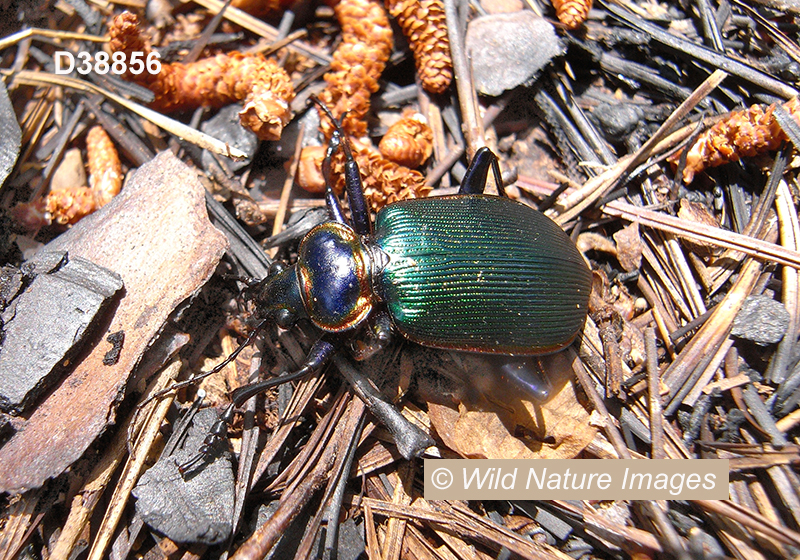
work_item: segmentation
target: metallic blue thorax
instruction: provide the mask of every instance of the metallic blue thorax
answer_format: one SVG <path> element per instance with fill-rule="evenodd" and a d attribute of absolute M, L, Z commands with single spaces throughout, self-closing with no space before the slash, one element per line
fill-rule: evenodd
<path fill-rule="evenodd" d="M 318 327 L 329 332 L 338 332 L 352 328 L 363 320 L 372 309 L 372 292 L 369 279 L 369 265 L 366 250 L 350 227 L 336 222 L 328 222 L 313 229 L 303 240 L 298 251 L 297 274 L 301 296 L 309 316 Z"/>

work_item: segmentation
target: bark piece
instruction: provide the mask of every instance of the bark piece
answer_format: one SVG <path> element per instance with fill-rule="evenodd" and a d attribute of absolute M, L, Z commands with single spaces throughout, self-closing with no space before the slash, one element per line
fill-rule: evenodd
<path fill-rule="evenodd" d="M 64 370 L 63 364 L 79 351 L 86 337 L 92 330 L 91 325 L 123 285 L 119 275 L 79 257 L 72 258 L 65 252 L 42 253 L 32 262 L 34 278 L 26 290 L 13 300 L 2 314 L 4 333 L 0 354 L 0 410 L 12 413 L 20 413 L 57 380 Z"/>
<path fill-rule="evenodd" d="M 36 409 L 22 427 L 0 451 L 0 491 L 16 493 L 41 486 L 49 478 L 57 476 L 81 456 L 103 430 L 114 423 L 116 407 L 132 370 L 176 306 L 197 292 L 214 271 L 227 245 L 224 236 L 209 223 L 204 201 L 204 191 L 194 171 L 165 151 L 136 171 L 119 196 L 46 246 L 46 251 L 68 251 L 72 257 L 82 257 L 115 271 L 122 277 L 126 289 L 112 316 L 103 326 L 102 334 L 125 331 L 125 345 L 116 364 L 104 365 L 103 360 L 111 345 L 107 342 L 100 343 L 84 356 L 64 380 Z"/>

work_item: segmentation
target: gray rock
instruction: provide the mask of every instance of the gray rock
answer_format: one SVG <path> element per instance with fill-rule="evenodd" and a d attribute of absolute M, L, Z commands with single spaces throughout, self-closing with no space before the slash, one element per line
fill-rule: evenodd
<path fill-rule="evenodd" d="M 790 318 L 789 313 L 783 305 L 770 297 L 762 295 L 748 297 L 734 320 L 731 335 L 737 337 L 749 340 L 762 345 L 773 344 L 779 342 L 785 334 L 789 324 Z"/>
<path fill-rule="evenodd" d="M 553 25 L 528 10 L 519 12 L 495 14 L 479 17 L 469 23 L 466 38 L 466 49 L 471 59 L 475 86 L 479 92 L 486 95 L 495 96 L 521 85 L 531 83 L 543 68 L 555 57 L 564 53 L 565 49 L 562 42 L 556 34 Z"/>
<path fill-rule="evenodd" d="M 214 409 L 203 409 L 197 413 L 187 435 L 182 449 L 169 456 L 163 455 L 140 479 L 133 491 L 136 500 L 136 511 L 151 528 L 176 542 L 187 543 L 201 543 L 211 545 L 222 543 L 228 538 L 232 530 L 234 491 L 234 479 L 230 453 L 226 451 L 220 454 L 211 462 L 188 473 L 185 480 L 179 472 L 177 467 L 196 454 L 209 430 L 218 417 Z"/>
<path fill-rule="evenodd" d="M 16 162 L 19 155 L 21 144 L 21 130 L 7 91 L 5 83 L 0 84 L 0 185 L 2 185 L 11 172 Z"/>

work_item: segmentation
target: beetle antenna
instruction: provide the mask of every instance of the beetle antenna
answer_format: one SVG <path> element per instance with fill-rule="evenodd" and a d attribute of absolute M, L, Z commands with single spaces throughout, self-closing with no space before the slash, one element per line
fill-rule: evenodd
<path fill-rule="evenodd" d="M 336 144 L 332 151 L 341 146 L 347 162 L 354 161 L 350 144 L 342 125 L 342 121 L 347 113 L 343 115 L 342 120 L 336 118 L 328 107 L 315 95 L 311 95 L 309 98 L 328 118 L 334 126 L 334 133 L 329 146 L 329 153 L 332 153 L 331 148 L 333 146 L 334 138 L 337 138 Z"/>
<path fill-rule="evenodd" d="M 141 408 L 150 402 L 163 396 L 174 392 L 186 387 L 193 385 L 211 375 L 219 372 L 232 362 L 242 351 L 246 347 L 252 343 L 268 324 L 269 320 L 265 319 L 258 324 L 243 343 L 238 346 L 228 357 L 219 364 L 210 370 L 198 373 L 186 380 L 175 383 L 168 387 L 153 394 L 143 401 L 137 408 Z"/>
<path fill-rule="evenodd" d="M 364 194 L 364 190 L 358 165 L 353 156 L 349 140 L 340 122 L 320 99 L 313 95 L 309 98 L 329 119 L 333 124 L 335 132 L 330 142 L 337 142 L 337 149 L 340 145 L 345 156 L 344 177 L 352 216 L 353 228 L 359 235 L 372 235 L 372 225 L 369 211 Z M 338 136 L 338 140 L 333 140 Z M 333 153 L 329 151 L 330 156 Z"/>

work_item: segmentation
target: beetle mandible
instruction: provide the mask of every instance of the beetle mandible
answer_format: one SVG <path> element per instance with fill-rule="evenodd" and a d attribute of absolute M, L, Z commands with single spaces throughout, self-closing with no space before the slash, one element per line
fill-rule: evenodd
<path fill-rule="evenodd" d="M 308 232 L 300 243 L 296 263 L 290 266 L 275 262 L 268 277 L 246 289 L 261 323 L 274 322 L 287 329 L 301 319 L 308 319 L 321 333 L 299 370 L 241 387 L 232 393 L 232 403 L 224 410 L 196 456 L 180 468 L 184 471 L 198 465 L 224 436 L 237 406 L 270 387 L 320 370 L 339 351 L 368 334 L 378 349 L 389 341 L 393 332 L 424 346 L 473 352 L 525 356 L 555 352 L 570 344 L 585 323 L 592 275 L 574 243 L 557 224 L 535 209 L 505 197 L 496 156 L 486 147 L 479 149 L 468 168 L 457 195 L 406 200 L 389 204 L 378 212 L 374 226 L 365 200 L 359 171 L 339 122 L 320 101 L 313 99 L 335 126 L 323 165 L 329 220 Z M 332 154 L 343 149 L 345 182 L 352 217 L 349 223 L 331 186 L 330 171 Z M 502 196 L 483 195 L 490 166 Z"/>

